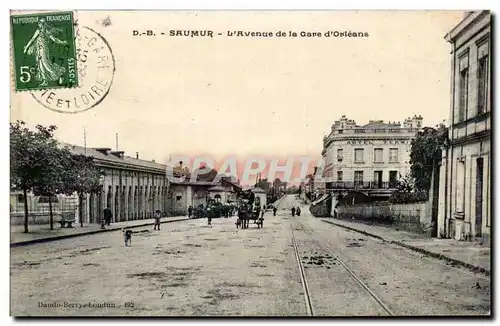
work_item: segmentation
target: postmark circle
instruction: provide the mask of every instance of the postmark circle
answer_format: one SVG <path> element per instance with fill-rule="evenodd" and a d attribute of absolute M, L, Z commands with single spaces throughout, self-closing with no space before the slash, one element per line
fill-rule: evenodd
<path fill-rule="evenodd" d="M 31 94 L 36 101 L 43 106 L 51 110 L 61 113 L 73 114 L 86 111 L 93 108 L 101 103 L 109 93 L 113 82 L 115 70 L 115 60 L 110 46 L 106 39 L 100 34 L 89 27 L 81 26 L 77 26 L 75 32 L 77 55 L 77 65 L 79 85 L 74 88 L 50 89 L 39 91 L 32 91 Z"/>

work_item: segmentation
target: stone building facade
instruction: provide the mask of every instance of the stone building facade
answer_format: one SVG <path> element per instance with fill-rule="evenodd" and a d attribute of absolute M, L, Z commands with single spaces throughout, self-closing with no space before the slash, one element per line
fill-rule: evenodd
<path fill-rule="evenodd" d="M 100 182 L 102 190 L 96 194 L 88 194 L 84 197 L 82 213 L 83 223 L 100 223 L 103 211 L 107 206 L 112 210 L 113 215 L 112 222 L 145 219 L 152 218 L 155 211 L 159 210 L 166 215 L 172 215 L 172 210 L 169 205 L 172 195 L 169 191 L 169 184 L 166 175 L 166 165 L 124 155 L 123 151 L 113 151 L 109 148 L 86 148 L 61 142 L 60 146 L 68 148 L 73 154 L 82 154 L 94 157 L 94 161 L 97 167 L 105 173 Z M 49 214 L 48 201 L 42 196 L 35 196 L 29 192 L 28 198 L 29 224 L 45 224 L 49 222 Z M 53 201 L 53 211 L 55 221 L 59 220 L 62 215 L 73 216 L 79 224 L 78 199 L 76 195 L 70 196 L 58 195 Z M 12 191 L 10 195 L 11 224 L 22 224 L 24 220 L 24 201 L 21 193 Z"/>
<path fill-rule="evenodd" d="M 323 158 L 322 175 L 327 189 L 359 190 L 369 194 L 386 195 L 390 194 L 390 190 L 396 186 L 397 180 L 409 173 L 410 165 L 410 159 L 411 141 L 422 126 L 422 116 L 416 116 L 405 119 L 402 125 L 398 122 L 384 122 L 380 120 L 370 121 L 366 125 L 358 126 L 355 121 L 343 116 L 332 125 L 330 134 L 324 137 L 322 154 Z"/>
<path fill-rule="evenodd" d="M 491 232 L 491 180 L 492 174 L 491 153 L 491 14 L 488 10 L 468 13 L 460 23 L 444 37 L 451 45 L 451 94 L 449 138 L 450 142 L 449 148 L 443 151 L 440 173 L 438 236 L 449 236 L 459 239 L 470 238 L 489 239 Z"/>
<path fill-rule="evenodd" d="M 113 222 L 144 219 L 152 218 L 155 211 L 159 210 L 163 213 L 169 213 L 168 200 L 169 186 L 166 174 L 166 165 L 160 164 L 153 161 L 142 160 L 136 157 L 125 156 L 123 151 L 113 151 L 109 148 L 88 148 L 72 145 L 64 144 L 70 151 L 76 154 L 84 154 L 94 157 L 95 164 L 105 173 L 101 181 L 101 191 L 97 194 L 91 194 L 86 196 L 83 215 L 84 223 L 100 223 L 104 208 L 109 207 L 113 213 Z"/>
<path fill-rule="evenodd" d="M 232 202 L 236 200 L 236 192 L 242 188 L 235 182 L 235 177 L 220 174 L 214 169 L 207 167 L 201 167 L 193 173 L 190 173 L 188 169 L 183 169 L 178 166 L 173 166 L 173 177 L 183 179 L 181 180 L 172 179 L 170 183 L 170 195 L 168 199 L 168 205 L 174 215 L 187 215 L 189 206 L 196 207 L 202 204 L 205 208 L 210 199 L 218 200 L 222 203 Z"/>

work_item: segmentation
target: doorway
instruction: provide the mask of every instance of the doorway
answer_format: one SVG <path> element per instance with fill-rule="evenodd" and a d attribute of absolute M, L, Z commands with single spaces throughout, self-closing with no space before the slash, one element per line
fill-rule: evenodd
<path fill-rule="evenodd" d="M 383 184 L 382 181 L 383 171 L 374 171 L 374 187 L 377 188 L 381 189 Z"/>
<path fill-rule="evenodd" d="M 476 237 L 482 237 L 482 219 L 483 211 L 482 213 L 483 195 L 483 175 L 484 165 L 483 158 L 479 158 L 475 161 L 477 162 L 476 173 L 476 194 L 475 203 L 476 207 L 475 226 L 475 233 Z"/>
<path fill-rule="evenodd" d="M 398 171 L 389 171 L 389 188 L 396 188 L 397 184 L 397 181 Z"/>

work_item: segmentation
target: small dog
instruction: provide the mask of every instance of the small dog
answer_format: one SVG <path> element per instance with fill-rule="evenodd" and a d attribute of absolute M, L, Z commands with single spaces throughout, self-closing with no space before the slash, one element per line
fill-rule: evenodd
<path fill-rule="evenodd" d="M 131 240 L 133 231 L 131 230 L 126 230 L 122 229 L 122 230 L 124 237 L 124 242 L 126 247 L 131 246 Z"/>

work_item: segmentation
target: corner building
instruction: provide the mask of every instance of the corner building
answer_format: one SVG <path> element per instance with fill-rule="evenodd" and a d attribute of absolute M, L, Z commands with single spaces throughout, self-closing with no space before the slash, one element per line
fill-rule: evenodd
<path fill-rule="evenodd" d="M 357 125 L 355 121 L 349 119 L 344 115 L 332 125 L 330 134 L 323 139 L 323 177 L 326 183 L 326 190 L 354 190 L 363 192 L 368 195 L 375 196 L 388 197 L 397 184 L 397 180 L 410 172 L 410 159 L 411 141 L 422 126 L 422 116 L 417 116 L 406 118 L 403 123 L 397 122 L 384 122 L 380 120 L 373 120 L 362 126 Z"/>
<path fill-rule="evenodd" d="M 491 232 L 491 95 L 491 15 L 489 11 L 477 11 L 467 13 L 462 21 L 444 37 L 451 45 L 451 97 L 449 138 L 450 146 L 443 151 L 440 172 L 440 183 L 438 225 L 438 235 L 442 237 L 452 237 L 458 240 L 469 239 L 489 240 Z"/>

